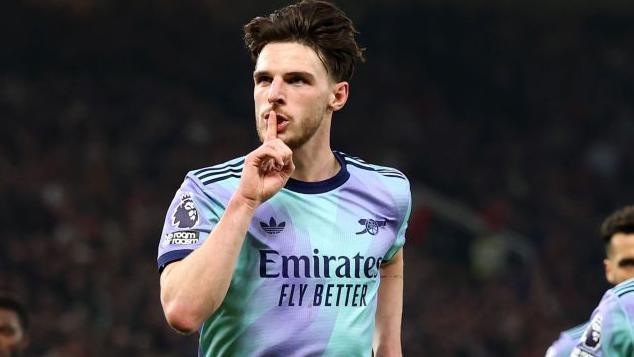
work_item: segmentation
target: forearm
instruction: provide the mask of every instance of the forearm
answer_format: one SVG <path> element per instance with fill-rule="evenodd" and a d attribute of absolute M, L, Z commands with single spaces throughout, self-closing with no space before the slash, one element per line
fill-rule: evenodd
<path fill-rule="evenodd" d="M 197 330 L 202 322 L 214 313 L 223 300 L 227 292 L 246 233 L 255 209 L 253 205 L 233 197 L 229 203 L 225 212 L 219 222 L 207 238 L 204 244 L 181 261 L 168 265 L 161 275 L 161 301 L 165 315 L 170 325 L 181 332 L 188 333 Z"/>
<path fill-rule="evenodd" d="M 381 268 L 381 280 L 378 293 L 378 297 L 377 310 L 375 320 L 375 330 L 373 342 L 373 348 L 376 357 L 397 356 L 402 356 L 401 339 L 401 331 L 403 291 L 403 258 L 401 249 L 394 257 L 390 263 Z"/>

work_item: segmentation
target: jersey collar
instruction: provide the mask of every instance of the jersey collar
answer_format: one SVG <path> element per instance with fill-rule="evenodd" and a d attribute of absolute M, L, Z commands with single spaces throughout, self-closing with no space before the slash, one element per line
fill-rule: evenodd
<path fill-rule="evenodd" d="M 290 177 L 284 188 L 292 191 L 305 194 L 316 194 L 329 192 L 343 185 L 348 179 L 350 175 L 346 167 L 346 163 L 338 152 L 333 152 L 341 167 L 338 173 L 334 176 L 323 181 L 309 182 L 302 181 L 291 178 Z"/>

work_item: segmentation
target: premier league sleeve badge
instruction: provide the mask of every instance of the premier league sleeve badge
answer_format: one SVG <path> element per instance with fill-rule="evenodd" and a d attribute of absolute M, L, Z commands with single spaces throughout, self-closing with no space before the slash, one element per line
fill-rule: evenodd
<path fill-rule="evenodd" d="M 195 203 L 190 194 L 183 194 L 181 197 L 181 201 L 175 209 L 173 214 L 171 223 L 173 227 L 177 228 L 182 229 L 192 228 L 198 224 L 200 216 Z"/>

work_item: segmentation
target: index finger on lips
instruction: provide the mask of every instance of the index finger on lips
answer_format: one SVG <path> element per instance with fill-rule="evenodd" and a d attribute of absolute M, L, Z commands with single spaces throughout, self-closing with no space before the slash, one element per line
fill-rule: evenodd
<path fill-rule="evenodd" d="M 277 120 L 275 111 L 271 110 L 268 117 L 267 124 L 267 129 L 266 134 L 265 141 L 269 141 L 273 140 L 277 138 Z"/>

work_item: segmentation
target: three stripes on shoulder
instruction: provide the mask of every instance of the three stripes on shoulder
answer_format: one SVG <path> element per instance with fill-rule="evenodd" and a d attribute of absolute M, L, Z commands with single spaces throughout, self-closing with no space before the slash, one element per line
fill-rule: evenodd
<path fill-rule="evenodd" d="M 244 164 L 244 157 L 225 164 L 222 164 L 213 166 L 206 168 L 200 169 L 193 172 L 194 176 L 195 176 L 205 185 L 224 180 L 230 178 L 240 178 L 241 174 Z"/>
<path fill-rule="evenodd" d="M 346 154 L 342 152 L 336 151 L 344 160 L 348 164 L 365 170 L 372 171 L 376 172 L 386 177 L 393 177 L 402 179 L 406 180 L 405 175 L 399 171 L 395 169 L 384 167 L 379 166 L 368 163 L 358 157 L 351 156 Z"/>
<path fill-rule="evenodd" d="M 632 292 L 634 292 L 634 280 L 633 280 L 621 285 L 621 284 L 617 286 L 614 288 L 614 292 L 618 297 L 622 297 L 622 296 Z"/>

